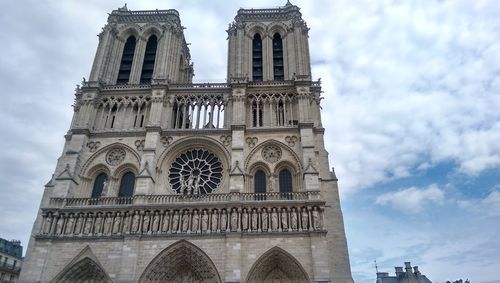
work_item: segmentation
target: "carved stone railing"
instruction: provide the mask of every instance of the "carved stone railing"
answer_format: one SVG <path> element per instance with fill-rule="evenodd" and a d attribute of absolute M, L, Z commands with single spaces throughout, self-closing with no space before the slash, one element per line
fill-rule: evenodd
<path fill-rule="evenodd" d="M 320 192 L 315 191 L 309 192 L 295 192 L 283 193 L 279 192 L 263 193 L 232 193 L 216 194 L 194 195 L 180 195 L 176 194 L 168 195 L 138 195 L 131 197 L 112 197 L 90 198 L 51 198 L 49 202 L 49 208 L 55 208 L 85 207 L 87 206 L 111 206 L 138 205 L 142 206 L 147 205 L 158 205 L 190 203 L 196 203 L 203 204 L 217 202 L 275 202 L 312 201 L 321 201 Z"/>
<path fill-rule="evenodd" d="M 206 203 L 204 207 L 194 207 L 190 205 L 165 207 L 132 207 L 128 206 L 114 207 L 95 207 L 91 210 L 86 208 L 62 209 L 46 208 L 42 210 L 43 223 L 36 236 L 39 239 L 55 239 L 73 237 L 85 238 L 106 237 L 111 238 L 133 236 L 197 236 L 232 233 L 250 233 L 254 234 L 265 233 L 306 233 L 317 232 L 324 233 L 323 218 L 324 202 L 318 201 L 314 202 L 286 200 L 286 202 L 281 202 L 270 203 L 267 199 L 254 201 L 252 198 L 252 202 L 245 202 L 228 204 L 219 202 Z"/>

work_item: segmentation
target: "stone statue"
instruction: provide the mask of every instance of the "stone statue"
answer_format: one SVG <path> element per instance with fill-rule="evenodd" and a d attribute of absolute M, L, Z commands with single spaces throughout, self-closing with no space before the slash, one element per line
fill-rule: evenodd
<path fill-rule="evenodd" d="M 87 235 L 91 233 L 92 223 L 92 216 L 90 215 L 88 215 L 85 221 L 84 231 L 85 232 L 83 233 Z"/>
<path fill-rule="evenodd" d="M 228 221 L 227 217 L 228 217 L 226 213 L 226 209 L 222 210 L 221 214 L 220 229 L 222 231 L 226 231 L 227 227 L 227 223 Z"/>
<path fill-rule="evenodd" d="M 267 231 L 268 229 L 268 213 L 266 209 L 264 209 L 262 210 L 261 219 L 261 227 L 262 231 Z"/>
<path fill-rule="evenodd" d="M 103 183 L 101 193 L 101 197 L 106 197 L 108 194 L 108 190 L 109 184 L 107 179 L 105 179 Z"/>
<path fill-rule="evenodd" d="M 251 227 L 252 231 L 257 231 L 258 229 L 258 214 L 257 214 L 255 209 L 253 209 L 252 211 L 251 220 L 251 224 L 252 222 Z"/>
<path fill-rule="evenodd" d="M 199 228 L 199 217 L 198 212 L 196 209 L 193 213 L 192 220 L 192 226 L 191 231 L 195 233 L 198 232 Z"/>
<path fill-rule="evenodd" d="M 123 222 L 123 233 L 129 233 L 130 231 L 130 216 L 127 214 L 129 213 L 125 213 L 124 219 Z"/>
<path fill-rule="evenodd" d="M 113 218 L 111 214 L 109 213 L 106 218 L 105 220 L 104 227 L 104 234 L 110 234 L 112 229 Z"/>
<path fill-rule="evenodd" d="M 288 230 L 287 213 L 286 209 L 284 207 L 281 211 L 281 224 L 282 228 L 284 231 Z"/>
<path fill-rule="evenodd" d="M 73 215 L 70 215 L 66 224 L 65 231 L 64 233 L 67 234 L 71 234 L 73 229 L 74 223 L 75 219 L 74 221 Z"/>
<path fill-rule="evenodd" d="M 279 222 L 278 224 L 278 215 L 276 211 L 276 208 L 273 208 L 271 214 L 271 228 L 274 232 L 275 231 L 278 229 Z"/>
<path fill-rule="evenodd" d="M 133 233 L 137 233 L 139 228 L 140 217 L 139 217 L 138 213 L 135 213 L 133 217 L 132 218 L 131 232 Z"/>
<path fill-rule="evenodd" d="M 172 233 L 177 233 L 177 232 L 179 229 L 179 214 L 178 216 L 177 211 L 174 211 L 174 213 L 172 217 L 172 228 L 171 226 Z"/>
<path fill-rule="evenodd" d="M 237 231 L 238 229 L 238 213 L 236 209 L 233 209 L 231 213 L 231 225 L 230 230 L 233 231 Z"/>
<path fill-rule="evenodd" d="M 120 232 L 121 216 L 119 212 L 115 217 L 113 223 L 112 233 L 115 234 L 119 233 Z"/>
<path fill-rule="evenodd" d="M 309 228 L 309 218 L 307 208 L 303 207 L 305 208 L 302 208 L 302 229 L 304 230 L 308 230 Z"/>
<path fill-rule="evenodd" d="M 242 213 L 242 230 L 247 231 L 249 227 L 248 226 L 248 214 L 246 209 L 244 209 Z"/>
<path fill-rule="evenodd" d="M 182 229 L 181 231 L 185 233 L 185 231 L 186 233 L 189 227 L 189 211 L 185 211 L 183 215 L 182 216 Z"/>
<path fill-rule="evenodd" d="M 297 213 L 295 208 L 292 208 L 292 210 L 290 216 L 290 223 L 291 221 L 290 225 L 292 230 L 297 230 L 298 226 L 297 225 Z"/>
<path fill-rule="evenodd" d="M 44 227 L 43 233 L 45 234 L 49 234 L 50 232 L 50 231 L 53 221 L 52 215 L 48 215 L 46 218 L 46 221 Z"/>
<path fill-rule="evenodd" d="M 156 211 L 153 218 L 152 228 L 153 229 L 151 229 L 153 233 L 154 233 L 158 232 L 160 219 L 158 214 Z"/>
<path fill-rule="evenodd" d="M 202 214 L 201 223 L 202 229 L 201 227 L 202 232 L 207 232 L 209 229 L 208 225 L 209 219 L 209 217 L 206 210 L 203 210 Z"/>
<path fill-rule="evenodd" d="M 150 230 L 149 223 L 150 225 L 150 218 L 149 214 L 145 215 L 144 215 L 143 219 L 142 232 L 144 233 L 148 233 Z"/>
<path fill-rule="evenodd" d="M 321 220 L 319 211 L 318 211 L 317 207 L 314 207 L 312 213 L 313 223 L 315 231 L 316 230 L 321 230 L 322 228 L 322 222 Z"/>
<path fill-rule="evenodd" d="M 161 230 L 163 233 L 167 233 L 169 230 L 169 226 L 170 216 L 169 212 L 166 212 L 163 217 L 163 221 Z"/>
<path fill-rule="evenodd" d="M 99 214 L 96 218 L 96 219 L 94 223 L 94 234 L 99 234 L 101 233 L 102 219 L 102 218 Z"/>
<path fill-rule="evenodd" d="M 218 212 L 219 211 L 215 210 L 213 212 L 212 210 L 211 219 L 211 230 L 213 231 L 217 231 L 218 227 Z"/>
<path fill-rule="evenodd" d="M 63 216 L 60 216 L 58 219 L 57 223 L 56 221 L 56 234 L 58 234 L 58 235 L 63 233 L 63 228 L 64 220 Z"/>
<path fill-rule="evenodd" d="M 76 221 L 74 232 L 75 235 L 77 235 L 81 233 L 82 225 L 82 219 L 83 219 L 82 215 L 78 215 Z"/>

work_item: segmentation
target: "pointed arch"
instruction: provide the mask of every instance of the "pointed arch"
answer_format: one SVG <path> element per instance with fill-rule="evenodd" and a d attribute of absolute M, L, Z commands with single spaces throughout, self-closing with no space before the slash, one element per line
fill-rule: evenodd
<path fill-rule="evenodd" d="M 252 43 L 252 75 L 253 81 L 262 81 L 263 79 L 263 50 L 262 39 L 261 34 L 257 33 L 253 36 Z"/>
<path fill-rule="evenodd" d="M 159 282 L 216 282 L 221 283 L 222 281 L 215 265 L 205 252 L 193 244 L 185 240 L 181 240 L 168 247 L 159 254 L 151 261 L 142 274 L 139 280 L 140 283 Z"/>
<path fill-rule="evenodd" d="M 122 56 L 117 79 L 117 84 L 126 84 L 129 82 L 136 46 L 136 38 L 134 35 L 130 35 L 127 39 L 123 48 Z"/>
<path fill-rule="evenodd" d="M 92 251 L 88 245 L 50 282 L 53 283 L 65 283 L 69 282 L 90 283 L 111 283 L 112 281 L 104 269 L 101 265 Z"/>
<path fill-rule="evenodd" d="M 153 34 L 149 36 L 146 46 L 141 74 L 140 79 L 140 83 L 150 83 L 152 78 L 153 78 L 153 74 L 155 65 L 156 55 L 158 43 L 158 39 L 156 35 L 154 34 Z"/>
<path fill-rule="evenodd" d="M 311 282 L 307 273 L 297 259 L 281 248 L 277 247 L 273 247 L 262 255 L 253 265 L 247 276 L 246 283 L 256 283 L 285 282 L 296 283 Z"/>

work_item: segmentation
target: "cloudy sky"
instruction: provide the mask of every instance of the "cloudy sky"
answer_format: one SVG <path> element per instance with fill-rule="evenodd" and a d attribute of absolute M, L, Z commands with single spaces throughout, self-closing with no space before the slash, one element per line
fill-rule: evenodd
<path fill-rule="evenodd" d="M 310 28 L 310 44 L 314 78 L 321 78 L 324 92 L 323 113 L 327 148 L 339 179 L 353 274 L 357 283 L 374 282 L 375 272 L 373 261 L 377 259 L 379 270 L 393 272 L 393 267 L 412 260 L 434 282 L 443 282 L 449 279 L 470 278 L 474 282 L 500 282 L 500 2 L 475 0 L 324 0 L 320 1 L 291 1 L 300 7 Z M 0 116 L 2 136 L 0 143 L 0 237 L 20 239 L 25 247 L 42 193 L 44 183 L 49 180 L 63 146 L 63 136 L 68 129 L 72 114 L 73 91 L 76 84 L 88 76 L 97 44 L 97 35 L 106 21 L 108 12 L 123 5 L 123 1 L 21 1 L 7 0 L 2 3 L 0 38 L 1 43 L 0 70 L 1 101 Z M 195 65 L 196 81 L 224 81 L 226 76 L 226 28 L 240 7 L 269 7 L 284 5 L 285 0 L 227 1 L 127 1 L 130 9 L 179 9 Z"/>

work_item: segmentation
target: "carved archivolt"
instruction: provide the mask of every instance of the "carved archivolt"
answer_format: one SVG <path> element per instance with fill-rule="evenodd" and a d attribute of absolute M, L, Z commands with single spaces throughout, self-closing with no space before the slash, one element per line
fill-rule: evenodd
<path fill-rule="evenodd" d="M 283 160 L 288 161 L 292 164 L 296 164 L 297 168 L 294 168 L 296 172 L 301 172 L 302 170 L 301 162 L 296 153 L 283 143 L 273 140 L 268 140 L 253 148 L 249 154 L 245 162 L 245 171 L 248 172 L 249 167 L 253 164 L 260 161 L 259 156 L 261 154 L 262 159 L 270 163 L 273 163 L 279 160 Z M 271 158 L 268 154 L 264 152 L 266 148 L 272 148 L 278 148 L 280 153 L 280 157 L 276 160 L 276 156 Z"/>
<path fill-rule="evenodd" d="M 198 283 L 198 282 L 215 283 L 222 282 L 215 266 L 211 259 L 200 249 L 193 244 L 183 240 L 172 245 L 159 254 L 148 266 L 143 273 L 139 281 L 145 283 L 153 282 Z"/>
<path fill-rule="evenodd" d="M 80 252 L 80 254 L 75 257 L 61 273 L 52 280 L 51 283 L 68 283 L 72 282 L 89 283 L 111 283 L 112 281 L 99 263 L 97 259 L 88 246 Z"/>
<path fill-rule="evenodd" d="M 274 282 L 291 283 L 301 283 L 310 282 L 307 274 L 301 264 L 294 257 L 284 250 L 278 247 L 274 247 L 262 255 L 253 265 L 247 277 L 246 283 L 270 283 Z"/>

